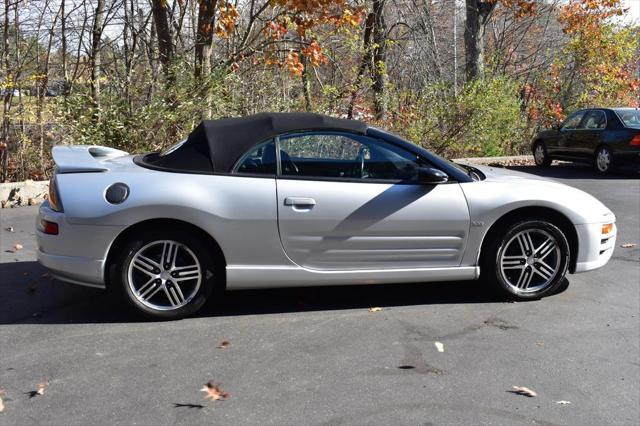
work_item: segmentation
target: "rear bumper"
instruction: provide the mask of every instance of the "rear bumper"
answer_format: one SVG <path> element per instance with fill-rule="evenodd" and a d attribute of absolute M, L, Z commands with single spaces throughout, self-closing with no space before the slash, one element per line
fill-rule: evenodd
<path fill-rule="evenodd" d="M 103 267 L 104 261 L 83 257 L 56 255 L 45 253 L 38 248 L 37 256 L 38 262 L 47 268 L 55 278 L 71 283 L 76 284 L 99 288 L 105 288 L 103 277 L 104 269 Z"/>
<path fill-rule="evenodd" d="M 36 222 L 37 258 L 40 263 L 49 270 L 54 277 L 71 283 L 100 288 L 105 288 L 105 261 L 109 248 L 122 229 L 118 226 L 80 225 L 69 223 L 64 213 L 53 211 L 47 201 L 40 206 Z M 59 231 L 58 235 L 50 235 L 44 233 L 40 224 L 43 219 L 58 224 Z"/>
<path fill-rule="evenodd" d="M 577 263 L 576 264 L 575 273 L 585 272 L 599 268 L 605 265 L 610 259 L 614 251 L 617 234 L 617 228 L 614 223 L 613 230 L 608 234 L 602 235 L 602 225 L 613 221 L 607 221 L 601 223 L 576 225 L 579 246 Z"/>
<path fill-rule="evenodd" d="M 620 151 L 614 152 L 614 161 L 619 165 L 629 166 L 637 168 L 640 168 L 640 150 L 629 150 L 627 151 Z"/>

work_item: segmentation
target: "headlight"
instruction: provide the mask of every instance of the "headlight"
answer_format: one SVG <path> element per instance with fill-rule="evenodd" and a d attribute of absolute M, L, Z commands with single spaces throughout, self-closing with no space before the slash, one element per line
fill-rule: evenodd
<path fill-rule="evenodd" d="M 59 212 L 63 212 L 63 208 L 58 192 L 57 186 L 56 175 L 54 174 L 49 183 L 49 191 L 48 200 L 51 208 L 55 211 Z"/>

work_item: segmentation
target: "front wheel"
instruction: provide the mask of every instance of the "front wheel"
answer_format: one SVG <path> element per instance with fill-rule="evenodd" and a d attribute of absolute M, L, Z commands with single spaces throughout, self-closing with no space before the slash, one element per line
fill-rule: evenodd
<path fill-rule="evenodd" d="M 182 231 L 165 229 L 144 231 L 131 237 L 111 267 L 112 286 L 119 290 L 125 300 L 131 308 L 147 317 L 154 319 L 175 319 L 185 317 L 194 313 L 202 307 L 213 289 L 214 265 L 213 259 L 206 246 L 199 238 Z"/>
<path fill-rule="evenodd" d="M 482 272 L 502 294 L 512 299 L 521 300 L 528 300 L 541 298 L 552 293 L 562 285 L 568 268 L 570 251 L 568 242 L 563 232 L 552 223 L 545 220 L 525 220 L 508 226 L 503 235 L 490 243 L 483 257 Z"/>
<path fill-rule="evenodd" d="M 548 167 L 552 164 L 552 160 L 549 156 L 545 145 L 541 142 L 537 142 L 534 146 L 533 152 L 535 164 L 541 167 Z"/>

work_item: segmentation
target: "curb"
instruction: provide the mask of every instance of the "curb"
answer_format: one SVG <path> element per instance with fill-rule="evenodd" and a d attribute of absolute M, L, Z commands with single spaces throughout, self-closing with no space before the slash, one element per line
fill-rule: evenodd
<path fill-rule="evenodd" d="M 480 157 L 462 158 L 451 160 L 458 163 L 464 163 L 482 165 L 488 165 L 515 164 L 526 164 L 530 163 L 533 164 L 534 160 L 532 155 L 521 155 L 517 156 L 512 156 L 490 157 Z"/>
<path fill-rule="evenodd" d="M 3 208 L 12 208 L 21 206 L 36 205 L 41 203 L 48 197 L 48 181 L 39 181 L 27 180 L 23 182 L 0 183 L 0 206 Z"/>

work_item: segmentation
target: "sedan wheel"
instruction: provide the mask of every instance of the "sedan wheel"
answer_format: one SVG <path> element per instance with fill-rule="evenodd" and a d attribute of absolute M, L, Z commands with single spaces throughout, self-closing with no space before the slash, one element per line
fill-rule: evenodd
<path fill-rule="evenodd" d="M 165 231 L 147 231 L 130 240 L 120 259 L 116 259 L 112 267 L 111 277 L 119 278 L 118 282 L 112 283 L 113 287 L 120 288 L 130 306 L 140 313 L 155 319 L 174 319 L 188 316 L 200 308 L 211 293 L 213 286 L 213 264 L 211 253 L 200 239 L 182 231 L 169 230 Z"/>
<path fill-rule="evenodd" d="M 598 173 L 605 174 L 611 171 L 613 162 L 613 157 L 610 150 L 605 146 L 598 148 L 596 153 L 595 160 L 595 168 Z"/>
<path fill-rule="evenodd" d="M 543 167 L 547 167 L 551 165 L 552 161 L 550 157 L 548 156 L 546 148 L 543 143 L 537 143 L 534 148 L 533 152 L 536 165 Z"/>
<path fill-rule="evenodd" d="M 546 221 L 529 220 L 513 224 L 503 236 L 489 246 L 483 264 L 483 273 L 488 275 L 502 293 L 514 298 L 523 300 L 539 298 L 553 292 L 564 280 L 569 261 L 569 247 L 566 237 L 560 229 L 551 223 Z"/>

